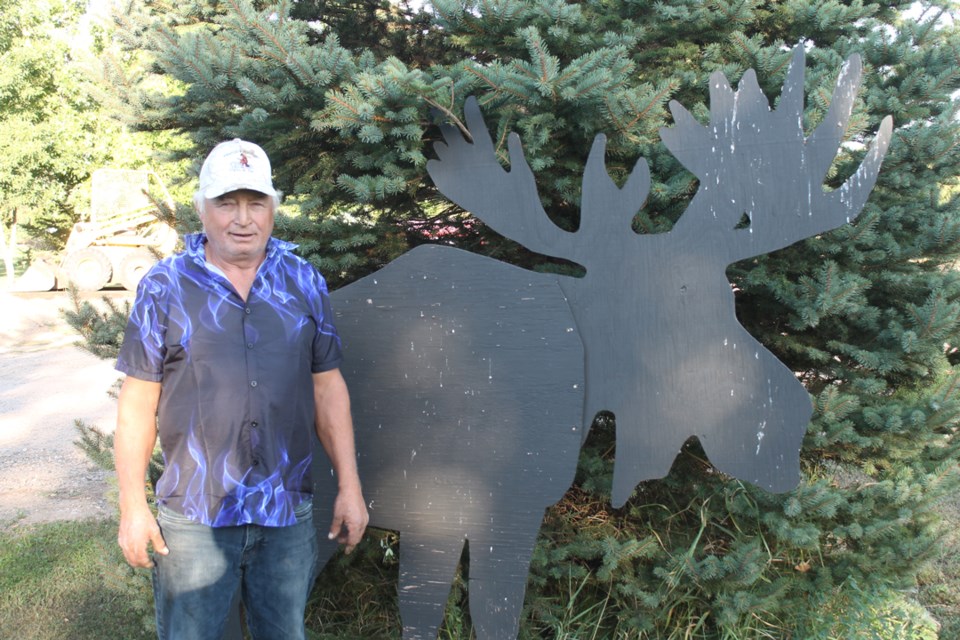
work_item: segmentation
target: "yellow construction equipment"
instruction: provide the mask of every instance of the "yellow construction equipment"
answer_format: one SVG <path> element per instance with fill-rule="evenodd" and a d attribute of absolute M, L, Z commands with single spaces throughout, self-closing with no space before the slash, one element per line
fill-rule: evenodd
<path fill-rule="evenodd" d="M 76 223 L 72 229 L 59 263 L 55 266 L 41 260 L 35 261 L 20 278 L 16 288 L 20 290 L 46 291 L 65 287 L 71 283 L 80 291 L 97 291 L 109 285 L 119 285 L 128 290 L 134 290 L 142 277 L 158 259 L 172 253 L 178 240 L 176 231 L 158 217 L 159 210 L 147 194 L 160 189 L 171 211 L 174 206 L 164 184 L 152 170 L 98 169 L 92 175 L 91 209 L 89 220 Z"/>

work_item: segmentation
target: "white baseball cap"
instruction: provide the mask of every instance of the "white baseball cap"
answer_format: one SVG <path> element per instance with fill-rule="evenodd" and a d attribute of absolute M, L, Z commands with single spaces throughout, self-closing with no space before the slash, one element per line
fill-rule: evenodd
<path fill-rule="evenodd" d="M 259 192 L 272 197 L 278 195 L 272 184 L 270 160 L 263 149 L 253 143 L 236 138 L 219 144 L 209 153 L 202 166 L 199 177 L 199 193 L 206 199 L 211 199 L 232 191 L 247 189 Z"/>

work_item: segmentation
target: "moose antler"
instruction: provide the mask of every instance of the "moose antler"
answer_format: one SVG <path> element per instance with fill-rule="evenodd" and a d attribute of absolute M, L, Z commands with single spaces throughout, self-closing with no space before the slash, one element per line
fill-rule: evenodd
<path fill-rule="evenodd" d="M 803 107 L 804 49 L 796 46 L 777 110 L 771 110 L 751 69 L 744 75 L 735 93 L 722 73 L 716 72 L 710 79 L 710 124 L 702 127 L 681 104 L 672 101 L 670 107 L 676 126 L 661 129 L 661 137 L 670 152 L 701 180 L 698 193 L 676 226 L 675 232 L 701 234 L 708 228 L 720 228 L 724 235 L 730 262 L 779 249 L 794 242 L 837 227 L 856 218 L 875 184 L 891 136 L 892 118 L 883 119 L 872 148 L 854 175 L 838 190 L 826 192 L 822 183 L 842 142 L 862 75 L 862 65 L 858 54 L 850 57 L 840 72 L 829 111 L 817 129 L 805 140 L 802 127 Z M 750 220 L 748 228 L 735 230 L 745 214 Z"/>
<path fill-rule="evenodd" d="M 469 97 L 464 107 L 466 122 L 474 143 L 468 142 L 458 129 L 451 125 L 440 126 L 444 141 L 433 145 L 439 159 L 428 161 L 427 169 L 440 192 L 483 221 L 499 233 L 518 242 L 533 251 L 552 256 L 577 260 L 578 249 L 590 244 L 590 238 L 630 232 L 630 221 L 645 199 L 649 186 L 649 174 L 645 160 L 640 159 L 623 189 L 618 188 L 606 172 L 604 161 L 606 136 L 599 135 L 595 138 L 584 173 L 583 211 L 599 211 L 607 215 L 583 216 L 578 233 L 568 232 L 555 225 L 546 214 L 539 199 L 534 175 L 525 159 L 519 137 L 515 132 L 508 136 L 510 171 L 505 170 L 498 162 L 492 141 L 475 98 Z M 610 211 L 623 214 L 611 217 Z"/>
<path fill-rule="evenodd" d="M 472 96 L 467 99 L 464 109 L 467 127 L 473 139 L 471 144 L 456 127 L 448 124 L 441 125 L 441 132 L 445 142 L 436 142 L 434 148 L 439 160 L 429 160 L 427 170 L 441 193 L 483 221 L 497 232 L 522 244 L 530 250 L 557 257 L 565 257 L 570 233 L 556 226 L 547 216 L 540 201 L 533 173 L 525 159 L 519 137 L 515 132 L 508 136 L 510 171 L 505 170 L 498 162 L 493 144 L 476 99 Z"/>

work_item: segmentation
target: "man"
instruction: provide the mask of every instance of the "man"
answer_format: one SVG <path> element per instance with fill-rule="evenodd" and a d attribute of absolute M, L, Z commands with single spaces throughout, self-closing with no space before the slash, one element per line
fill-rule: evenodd
<path fill-rule="evenodd" d="M 361 538 L 368 520 L 357 471 L 348 390 L 339 371 L 340 344 L 332 322 L 325 281 L 313 267 L 291 253 L 293 245 L 271 237 L 279 195 L 272 185 L 270 161 L 258 145 L 236 139 L 215 146 L 203 164 L 194 201 L 204 232 L 185 238 L 186 252 L 159 262 L 140 283 L 116 367 L 127 375 L 120 391 L 115 446 L 121 513 L 118 540 L 127 561 L 134 567 L 152 567 L 158 632 L 160 640 L 220 639 L 235 591 L 239 588 L 253 638 L 304 638 L 304 608 L 315 574 L 317 544 L 312 517 L 311 455 L 314 430 L 334 467 L 339 488 L 329 535 L 351 550 Z M 158 434 L 166 465 L 155 489 L 159 515 L 154 519 L 145 496 L 145 472 Z"/>

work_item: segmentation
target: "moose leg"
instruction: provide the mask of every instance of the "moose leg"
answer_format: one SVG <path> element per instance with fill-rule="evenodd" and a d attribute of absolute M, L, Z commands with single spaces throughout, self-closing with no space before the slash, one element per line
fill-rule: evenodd
<path fill-rule="evenodd" d="M 435 640 L 443 618 L 445 607 L 463 546 L 463 538 L 425 538 L 401 532 L 400 538 L 399 561 L 400 572 L 398 590 L 399 609 L 403 626 L 402 639 L 407 640 Z"/>
<path fill-rule="evenodd" d="M 469 592 L 470 614 L 477 640 L 496 640 L 513 639 L 517 637 L 530 563 L 540 525 L 539 520 L 522 531 L 517 529 L 493 539 L 470 539 Z"/>

